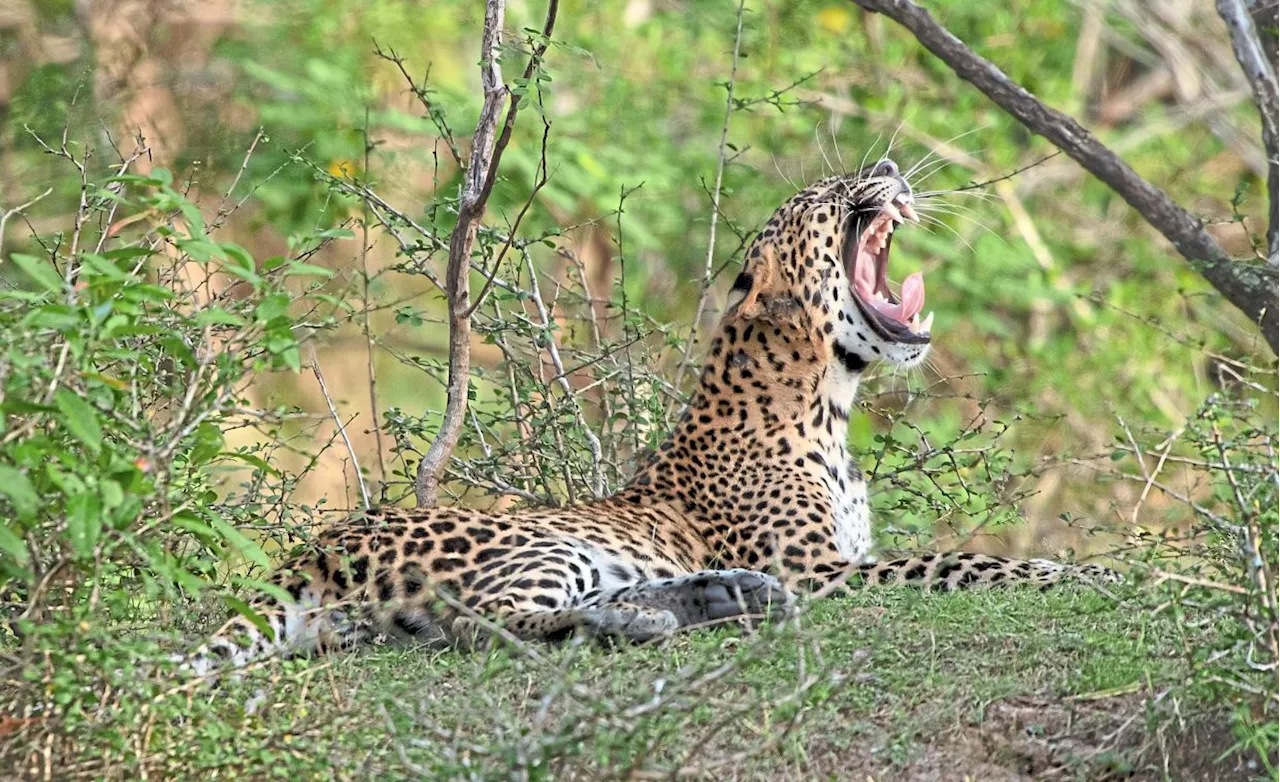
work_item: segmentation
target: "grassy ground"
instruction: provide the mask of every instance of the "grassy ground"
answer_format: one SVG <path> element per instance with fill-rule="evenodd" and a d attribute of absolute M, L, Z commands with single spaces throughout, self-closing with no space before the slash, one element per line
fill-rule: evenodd
<path fill-rule="evenodd" d="M 685 635 L 662 646 L 612 649 L 581 645 L 468 652 L 379 647 L 352 654 L 271 664 L 217 688 L 174 692 L 108 714 L 79 771 L 136 777 L 142 768 L 172 778 L 245 777 L 382 777 L 565 778 L 705 776 L 730 778 L 982 780 L 1061 779 L 1241 779 L 1253 773 L 1235 757 L 1217 760 L 1232 745 L 1221 718 L 1184 686 L 1183 632 L 1174 620 L 1078 587 L 1048 592 L 1012 591 L 941 595 L 880 589 L 817 603 L 796 626 L 747 634 L 723 627 Z M 243 708 L 257 696 L 256 711 Z"/>

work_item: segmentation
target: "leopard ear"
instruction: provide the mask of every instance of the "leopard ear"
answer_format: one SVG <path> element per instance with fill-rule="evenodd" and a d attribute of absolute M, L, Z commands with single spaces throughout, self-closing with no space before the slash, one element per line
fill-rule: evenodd
<path fill-rule="evenodd" d="M 763 315 L 767 306 L 767 293 L 773 284 L 777 266 L 772 247 L 754 248 L 749 255 L 749 259 L 742 272 L 738 275 L 728 296 L 727 309 L 728 314 L 742 319 L 756 319 Z"/>

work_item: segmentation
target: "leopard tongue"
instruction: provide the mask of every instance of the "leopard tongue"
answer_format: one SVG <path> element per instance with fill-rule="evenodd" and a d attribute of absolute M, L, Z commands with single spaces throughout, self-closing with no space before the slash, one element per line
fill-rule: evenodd
<path fill-rule="evenodd" d="M 893 304 L 880 294 L 873 291 L 871 285 L 862 279 L 857 279 L 855 283 L 859 296 L 883 315 L 905 325 L 910 325 L 912 320 L 922 311 L 925 298 L 923 276 L 921 272 L 914 272 L 903 281 L 898 304 Z"/>

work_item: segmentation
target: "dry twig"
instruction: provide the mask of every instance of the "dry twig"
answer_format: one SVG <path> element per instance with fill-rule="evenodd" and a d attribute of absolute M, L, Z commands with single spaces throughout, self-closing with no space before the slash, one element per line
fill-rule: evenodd
<path fill-rule="evenodd" d="M 373 506 L 361 471 L 355 450 L 346 432 L 346 426 L 341 419 L 330 395 L 322 373 L 314 346 L 311 348 L 311 365 L 330 414 L 333 419 L 350 457 L 362 498 L 363 504 L 366 509 Z"/>

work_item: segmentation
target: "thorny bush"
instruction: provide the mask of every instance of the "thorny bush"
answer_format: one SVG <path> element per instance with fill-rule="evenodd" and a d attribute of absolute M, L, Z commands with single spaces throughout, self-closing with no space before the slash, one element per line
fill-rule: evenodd
<path fill-rule="evenodd" d="M 216 215 L 203 215 L 163 168 L 142 176 L 128 172 L 141 152 L 105 170 L 67 144 L 50 151 L 76 170 L 81 186 L 69 227 L 49 235 L 35 235 L 0 268 L 0 564 L 1 698 L 35 734 L 76 732 L 124 704 L 118 692 L 139 686 L 139 670 L 155 668 L 175 630 L 192 630 L 191 609 L 211 600 L 254 617 L 241 593 L 266 587 L 254 578 L 270 561 L 266 551 L 305 531 L 309 511 L 286 501 L 294 480 L 269 463 L 293 411 L 251 409 L 244 393 L 264 373 L 301 368 L 300 338 L 327 324 L 342 303 L 320 291 L 328 272 L 305 261 L 317 247 L 342 233 L 330 231 L 295 238 L 292 256 L 255 259 L 241 246 L 215 238 L 216 229 L 236 207 L 225 197 Z M 258 430 L 257 445 L 229 446 L 227 434 L 247 428 Z M 21 732 L 0 740 L 32 740 Z"/>

